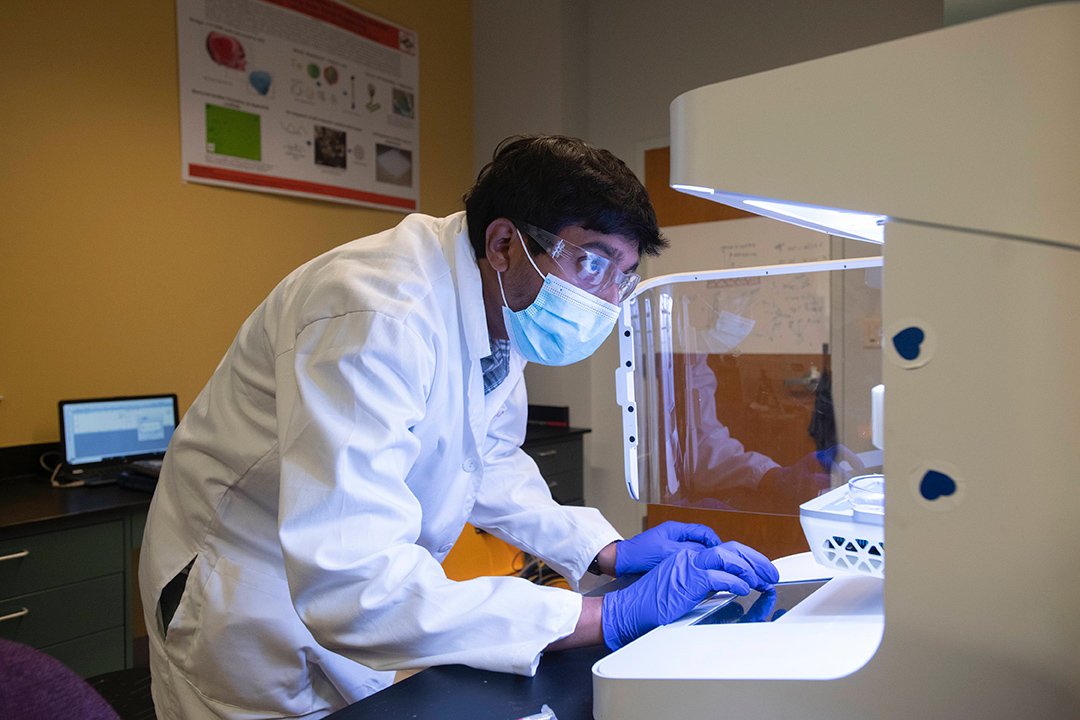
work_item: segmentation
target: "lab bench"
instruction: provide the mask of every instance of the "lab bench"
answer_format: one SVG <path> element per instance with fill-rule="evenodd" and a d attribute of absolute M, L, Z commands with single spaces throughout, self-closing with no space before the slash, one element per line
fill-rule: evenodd
<path fill-rule="evenodd" d="M 558 720 L 593 720 L 593 688 L 592 665 L 612 652 L 604 644 L 544 653 L 534 677 L 474 669 L 463 665 L 436 666 L 426 669 L 328 716 L 327 720 L 514 720 L 540 714 L 546 704 Z M 630 575 L 604 582 L 584 595 L 594 597 L 625 588 L 637 580 L 641 575 Z"/>
<path fill-rule="evenodd" d="M 604 645 L 550 652 L 544 655 L 534 677 L 478 670 L 460 665 L 452 665 L 429 668 L 329 716 L 327 720 L 515 720 L 537 714 L 546 704 L 559 720 L 593 720 L 592 706 L 593 688 L 591 666 L 610 652 Z"/>
<path fill-rule="evenodd" d="M 0 449 L 0 638 L 16 641 L 46 651 L 85 678 L 134 666 L 135 601 L 133 552 L 140 546 L 151 494 L 110 487 L 54 489 L 46 477 L 32 471 L 41 453 L 54 448 L 54 444 Z"/>

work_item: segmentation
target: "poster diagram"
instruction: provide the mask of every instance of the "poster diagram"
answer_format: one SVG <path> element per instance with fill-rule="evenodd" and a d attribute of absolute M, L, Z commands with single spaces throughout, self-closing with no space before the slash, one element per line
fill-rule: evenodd
<path fill-rule="evenodd" d="M 418 53 L 416 33 L 332 0 L 177 0 L 183 181 L 305 197 L 409 212 L 419 208 L 418 127 Z"/>

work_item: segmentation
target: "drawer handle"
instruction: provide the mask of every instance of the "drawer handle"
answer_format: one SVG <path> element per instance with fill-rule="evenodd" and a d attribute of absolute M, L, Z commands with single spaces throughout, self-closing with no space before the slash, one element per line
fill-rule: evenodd
<path fill-rule="evenodd" d="M 4 556 L 0 556 L 0 562 L 19 559 L 27 557 L 30 554 L 28 550 L 24 550 L 17 553 L 11 554 Z"/>
<path fill-rule="evenodd" d="M 557 480 L 553 482 L 548 482 L 547 484 L 550 490 L 551 489 L 556 488 L 558 484 Z"/>
<path fill-rule="evenodd" d="M 554 455 L 558 453 L 558 450 L 548 450 L 536 453 L 537 457 L 546 457 Z"/>
<path fill-rule="evenodd" d="M 29 610 L 24 607 L 19 611 L 11 614 L 0 616 L 0 622 L 12 620 L 25 616 L 29 614 Z"/>

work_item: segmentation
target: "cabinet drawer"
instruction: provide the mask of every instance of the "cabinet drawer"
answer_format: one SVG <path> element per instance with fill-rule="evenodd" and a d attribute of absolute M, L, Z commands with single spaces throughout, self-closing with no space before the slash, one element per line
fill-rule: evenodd
<path fill-rule="evenodd" d="M 583 496 L 583 489 L 582 476 L 580 472 L 569 472 L 547 475 L 544 478 L 555 500 L 561 504 L 579 504 Z"/>
<path fill-rule="evenodd" d="M 41 649 L 84 678 L 124 669 L 125 665 L 124 645 L 125 641 L 123 628 L 114 628 L 103 632 L 97 633 Z"/>
<path fill-rule="evenodd" d="M 19 538 L 0 540 L 0 601 L 59 586 L 123 571 L 124 565 L 123 521 L 116 520 L 94 525 L 26 536 Z"/>
<path fill-rule="evenodd" d="M 0 601 L 0 623 L 0 637 L 35 647 L 42 648 L 118 626 L 123 632 L 124 614 L 124 599 L 123 574 L 119 573 L 75 584 Z"/>
<path fill-rule="evenodd" d="M 140 549 L 148 515 L 148 511 L 134 512 L 131 517 L 131 547 L 134 549 Z"/>
<path fill-rule="evenodd" d="M 583 452 L 580 438 L 574 441 L 548 444 L 529 447 L 524 449 L 534 460 L 537 464 L 541 474 L 546 478 L 557 474 L 568 472 L 583 473 Z"/>

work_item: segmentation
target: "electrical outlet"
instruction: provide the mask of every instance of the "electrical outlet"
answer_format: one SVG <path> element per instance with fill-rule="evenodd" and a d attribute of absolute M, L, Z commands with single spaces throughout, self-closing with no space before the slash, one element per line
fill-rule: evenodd
<path fill-rule="evenodd" d="M 880 349 L 882 346 L 882 325 L 880 317 L 868 317 L 863 319 L 862 323 L 863 331 L 863 347 L 866 349 Z"/>

